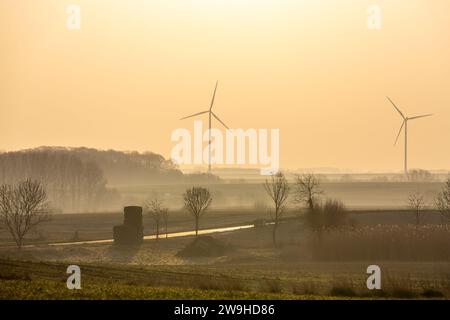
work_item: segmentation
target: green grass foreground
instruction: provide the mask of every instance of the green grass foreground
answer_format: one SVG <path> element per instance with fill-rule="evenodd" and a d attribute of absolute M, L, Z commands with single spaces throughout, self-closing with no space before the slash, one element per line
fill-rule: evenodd
<path fill-rule="evenodd" d="M 92 299 L 101 300 L 120 299 L 135 300 L 139 299 L 154 300 L 213 300 L 217 299 L 230 300 L 238 299 L 241 300 L 281 300 L 317 299 L 320 298 L 316 296 L 285 294 L 278 294 L 250 292 L 215 290 L 208 290 L 181 288 L 152 287 L 131 285 L 109 282 L 83 284 L 81 290 L 68 290 L 65 283 L 52 280 L 0 280 L 0 299 L 6 300 L 10 299 L 15 300 L 28 300 L 79 299 Z"/>
<path fill-rule="evenodd" d="M 448 270 L 448 264 L 423 264 L 413 265 L 401 263 L 384 266 L 390 269 L 395 269 L 399 272 L 406 267 L 408 272 L 413 268 L 435 276 L 434 280 L 425 278 L 419 273 L 405 277 L 403 273 L 385 274 L 382 291 L 369 291 L 365 287 L 365 278 L 361 271 L 365 264 L 357 263 L 307 263 L 283 268 L 278 264 L 230 266 L 212 265 L 202 266 L 198 265 L 184 266 L 146 266 L 103 263 L 99 264 L 81 263 L 81 290 L 69 290 L 66 285 L 67 277 L 66 268 L 73 263 L 65 262 L 38 262 L 0 259 L 0 299 L 171 299 L 202 300 L 206 299 L 237 300 L 280 300 L 369 299 L 448 299 L 448 279 L 445 274 L 439 275 L 440 270 Z"/>
<path fill-rule="evenodd" d="M 235 285 L 229 286 L 223 286 L 228 281 L 222 276 L 218 277 L 224 282 L 211 282 L 208 278 L 208 274 L 204 273 L 195 275 L 188 272 L 169 271 L 165 270 L 143 269 L 137 266 L 113 265 L 81 265 L 82 270 L 81 283 L 82 288 L 78 290 L 69 290 L 66 286 L 67 275 L 66 273 L 67 263 L 18 261 L 14 260 L 0 260 L 0 300 L 13 299 L 24 300 L 37 299 L 169 299 L 175 300 L 180 299 L 193 300 L 216 299 L 231 300 L 235 299 L 248 300 L 274 300 L 325 299 L 319 295 L 297 294 L 285 292 L 263 292 L 247 290 Z M 157 276 L 158 282 L 154 281 Z"/>

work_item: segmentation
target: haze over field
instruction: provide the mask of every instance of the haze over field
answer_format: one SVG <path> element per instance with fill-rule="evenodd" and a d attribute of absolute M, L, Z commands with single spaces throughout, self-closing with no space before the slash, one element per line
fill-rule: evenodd
<path fill-rule="evenodd" d="M 178 118 L 207 107 L 216 78 L 221 80 L 215 107 L 224 121 L 232 128 L 280 128 L 281 168 L 330 167 L 380 171 L 401 171 L 403 148 L 391 146 L 400 123 L 399 117 L 385 99 L 387 94 L 409 114 L 436 113 L 435 117 L 410 125 L 410 168 L 443 169 L 450 167 L 450 151 L 439 142 L 450 135 L 450 98 L 448 91 L 450 72 L 450 22 L 448 15 L 450 4 L 447 0 L 376 1 L 382 11 L 382 28 L 378 31 L 369 30 L 366 25 L 368 5 L 375 1 L 257 0 L 189 0 L 120 1 L 84 0 L 73 1 L 82 8 L 81 30 L 70 31 L 66 27 L 66 6 L 73 2 L 52 0 L 32 1 L 3 0 L 0 4 L 1 69 L 0 80 L 0 150 L 16 150 L 44 145 L 83 146 L 103 149 L 153 151 L 168 158 L 171 150 L 170 133 L 178 127 L 192 128 L 191 121 L 180 122 Z"/>
<path fill-rule="evenodd" d="M 183 306 L 181 299 L 450 299 L 450 148 L 446 145 L 450 132 L 450 2 L 446 0 L 52 0 L 28 1 L 0 0 L 0 299 L 172 299 Z M 241 305 L 245 309 L 258 307 L 258 301 Z"/>

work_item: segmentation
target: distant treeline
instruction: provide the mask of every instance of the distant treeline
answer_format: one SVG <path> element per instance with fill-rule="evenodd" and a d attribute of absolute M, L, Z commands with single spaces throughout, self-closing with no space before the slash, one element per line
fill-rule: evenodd
<path fill-rule="evenodd" d="M 14 184 L 25 179 L 33 179 L 42 182 L 46 189 L 50 199 L 55 207 L 68 211 L 94 211 L 120 207 L 120 195 L 114 189 L 106 187 L 113 185 L 143 185 L 169 183 L 199 183 L 207 181 L 217 181 L 218 177 L 212 177 L 204 174 L 184 175 L 172 162 L 157 154 L 152 153 L 124 152 L 110 150 L 106 151 L 88 148 L 42 147 L 33 149 L 0 153 L 0 183 Z"/>
<path fill-rule="evenodd" d="M 94 211 L 104 203 L 117 197 L 115 191 L 107 188 L 106 185 L 107 181 L 101 168 L 95 162 L 89 161 L 84 161 L 76 154 L 64 150 L 37 149 L 23 151 L 3 153 L 0 154 L 0 183 L 14 184 L 27 179 L 37 180 L 43 184 L 54 207 L 68 211 Z"/>
<path fill-rule="evenodd" d="M 135 151 L 127 152 L 112 150 L 100 150 L 89 148 L 57 148 L 58 152 L 63 152 L 78 156 L 84 162 L 92 162 L 97 164 L 103 171 L 109 185 L 116 185 L 120 184 L 131 185 L 158 183 L 183 179 L 183 173 L 175 167 L 172 161 L 166 159 L 161 155 L 149 152 L 141 153 Z M 41 146 L 40 150 L 55 150 L 55 148 L 42 148 Z"/>

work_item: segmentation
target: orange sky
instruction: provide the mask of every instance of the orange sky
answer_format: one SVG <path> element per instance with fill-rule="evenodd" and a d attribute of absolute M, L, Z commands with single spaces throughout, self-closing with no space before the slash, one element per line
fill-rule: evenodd
<path fill-rule="evenodd" d="M 402 121 L 385 99 L 387 94 L 409 115 L 435 113 L 434 117 L 410 123 L 410 166 L 429 169 L 450 168 L 450 149 L 446 146 L 450 133 L 450 4 L 449 0 L 370 1 L 358 0 L 117 0 L 1 0 L 0 8 L 0 150 L 12 150 L 44 145 L 84 146 L 106 149 L 153 151 L 168 157 L 174 144 L 170 140 L 171 131 L 181 127 L 192 128 L 193 121 L 179 121 L 180 117 L 206 109 L 216 80 L 220 80 L 215 107 L 216 113 L 232 128 L 280 128 L 281 166 L 287 168 L 333 167 L 359 170 L 402 170 L 403 144 L 392 145 Z M 79 4 L 82 11 L 81 30 L 71 31 L 66 28 L 66 7 L 70 4 Z M 370 31 L 366 26 L 367 6 L 376 3 L 382 8 L 382 30 Z"/>

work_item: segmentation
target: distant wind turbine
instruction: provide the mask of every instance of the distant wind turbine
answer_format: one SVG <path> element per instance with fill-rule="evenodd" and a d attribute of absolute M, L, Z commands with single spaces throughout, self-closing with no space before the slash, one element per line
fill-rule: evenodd
<path fill-rule="evenodd" d="M 209 114 L 209 140 L 208 149 L 209 153 L 208 166 L 208 173 L 211 173 L 211 129 L 212 117 L 213 117 L 217 120 L 227 129 L 229 129 L 229 128 L 212 110 L 214 103 L 217 89 L 218 85 L 218 81 L 216 81 L 216 83 L 209 110 L 204 111 L 185 117 L 184 117 L 179 120 L 182 120 L 200 115 L 207 113 Z"/>
<path fill-rule="evenodd" d="M 403 122 L 401 126 L 394 144 L 395 146 L 397 143 L 399 138 L 403 128 L 404 128 L 405 134 L 405 143 L 404 166 L 404 171 L 406 176 L 408 173 L 408 121 L 426 117 L 430 117 L 434 114 L 429 114 L 412 117 L 408 117 L 403 114 L 400 110 L 388 96 L 387 98 L 389 101 L 394 107 L 396 109 L 403 119 Z"/>

